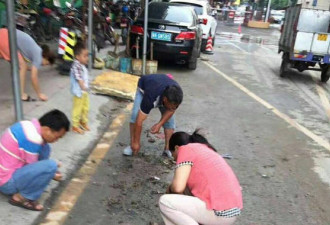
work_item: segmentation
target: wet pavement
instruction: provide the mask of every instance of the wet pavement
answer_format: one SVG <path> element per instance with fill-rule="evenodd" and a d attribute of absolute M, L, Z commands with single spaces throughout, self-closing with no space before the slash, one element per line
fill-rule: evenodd
<path fill-rule="evenodd" d="M 197 128 L 202 128 L 210 142 L 219 149 L 219 154 L 226 154 L 232 156 L 227 160 L 239 178 L 242 187 L 244 200 L 244 210 L 236 224 L 242 225 L 271 224 L 287 225 L 316 224 L 329 224 L 330 220 L 328 203 L 330 199 L 329 190 L 330 178 L 329 148 L 330 129 L 325 107 L 320 100 L 317 87 L 322 87 L 328 99 L 330 93 L 328 84 L 319 84 L 317 75 L 309 72 L 299 73 L 293 70 L 286 78 L 280 78 L 278 74 L 281 58 L 277 51 L 278 29 L 262 30 L 242 28 L 242 34 L 238 34 L 236 26 L 223 26 L 219 24 L 214 49 L 214 55 L 201 55 L 196 71 L 189 71 L 182 66 L 160 62 L 159 73 L 172 73 L 184 90 L 184 100 L 176 114 L 177 130 L 192 132 Z M 129 142 L 129 130 L 127 121 L 96 172 L 66 219 L 65 225 L 86 224 L 109 224 L 144 225 L 150 222 L 162 223 L 157 204 L 159 197 L 165 190 L 173 175 L 173 165 L 160 156 L 163 148 L 163 141 L 160 137 L 150 141 L 146 130 L 159 119 L 159 112 L 155 109 L 146 121 L 142 138 L 142 150 L 138 157 L 130 158 L 122 156 L 121 151 Z M 242 40 L 243 35 L 249 35 L 249 41 Z"/>
<path fill-rule="evenodd" d="M 278 28 L 263 30 L 241 27 L 241 33 L 238 33 L 238 26 L 225 26 L 219 23 L 213 55 L 201 55 L 196 71 L 189 71 L 184 66 L 160 61 L 159 73 L 171 73 L 182 86 L 184 93 L 184 100 L 176 114 L 177 130 L 192 132 L 197 128 L 202 128 L 205 135 L 220 153 L 232 156 L 226 160 L 233 168 L 242 186 L 244 202 L 244 209 L 236 224 L 241 225 L 262 225 L 267 224 L 290 225 L 309 225 L 330 224 L 329 194 L 330 178 L 330 129 L 326 103 L 320 100 L 330 98 L 329 84 L 321 84 L 319 74 L 315 72 L 298 72 L 292 69 L 286 78 L 279 78 L 281 56 L 278 52 L 277 43 L 280 34 Z M 132 158 L 123 157 L 121 151 L 129 142 L 129 132 L 127 119 L 118 130 L 104 158 L 99 162 L 88 159 L 86 154 L 80 157 L 80 165 L 87 162 L 91 164 L 99 163 L 96 171 L 92 174 L 83 192 L 79 194 L 73 192 L 68 198 L 77 200 L 68 213 L 64 225 L 87 224 L 104 224 L 145 225 L 152 221 L 162 224 L 161 218 L 157 204 L 159 197 L 165 190 L 173 175 L 173 163 L 160 156 L 163 148 L 162 136 L 149 137 L 147 130 L 159 119 L 159 111 L 153 110 L 145 124 L 141 142 L 142 148 L 139 156 Z M 111 124 L 119 113 L 129 118 L 130 112 L 123 110 L 129 102 L 116 102 L 117 111 L 112 111 L 113 105 L 109 106 L 106 114 Z M 65 206 L 65 202 L 60 202 L 54 197 L 47 206 L 52 210 L 52 205 L 61 204 Z M 46 212 L 37 219 L 34 224 L 39 224 L 45 218 Z M 63 185 L 58 191 L 59 196 L 65 191 L 67 186 Z M 114 135 L 108 130 L 109 136 Z"/>

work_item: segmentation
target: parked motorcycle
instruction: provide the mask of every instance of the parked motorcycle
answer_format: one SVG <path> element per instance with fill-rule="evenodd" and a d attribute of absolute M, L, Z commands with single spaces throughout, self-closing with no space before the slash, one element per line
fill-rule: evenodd
<path fill-rule="evenodd" d="M 102 48 L 105 47 L 105 41 L 108 40 L 111 44 L 115 45 L 115 35 L 116 35 L 115 31 L 111 25 L 111 19 L 108 12 L 107 8 L 105 4 L 101 4 L 99 8 L 98 5 L 94 5 L 93 19 L 94 23 L 93 25 L 94 29 L 94 33 L 97 44 Z"/>
<path fill-rule="evenodd" d="M 138 1 L 133 1 L 135 2 L 131 2 L 130 1 L 129 6 L 130 17 L 135 21 L 142 11 L 142 7 L 141 9 L 140 4 Z"/>
<path fill-rule="evenodd" d="M 103 18 L 102 22 L 101 22 L 103 30 L 104 35 L 109 42 L 113 45 L 115 45 L 115 38 L 116 34 L 114 29 L 112 26 L 112 21 L 110 17 L 110 15 L 111 11 L 106 2 L 103 2 L 101 5 L 100 13 Z"/>
<path fill-rule="evenodd" d="M 38 42 L 42 42 L 46 40 L 45 30 L 42 24 L 40 15 L 34 10 L 29 8 L 18 1 L 16 1 L 16 18 L 17 28 L 27 33 L 28 34 Z"/>
<path fill-rule="evenodd" d="M 71 5 L 70 3 L 66 2 L 66 7 L 67 5 L 68 10 L 63 16 L 63 23 L 64 27 L 66 27 L 71 31 L 75 33 L 78 39 L 84 39 L 84 25 L 81 18 L 82 18 L 78 10 Z"/>
<path fill-rule="evenodd" d="M 39 8 L 39 13 L 41 17 L 41 21 L 44 28 L 47 32 L 45 32 L 46 38 L 48 40 L 57 39 L 58 37 L 58 33 L 63 24 L 62 20 L 64 15 L 65 14 L 61 12 L 59 8 L 55 7 L 49 8 L 45 5 L 44 1 L 40 1 Z"/>

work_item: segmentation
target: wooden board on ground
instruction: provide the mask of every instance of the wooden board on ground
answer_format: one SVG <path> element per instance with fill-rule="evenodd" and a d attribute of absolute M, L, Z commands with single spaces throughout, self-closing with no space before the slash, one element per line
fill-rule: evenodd
<path fill-rule="evenodd" d="M 269 22 L 255 21 L 251 21 L 251 19 L 248 23 L 248 27 L 255 28 L 268 29 L 270 25 L 270 23 Z"/>
<path fill-rule="evenodd" d="M 108 71 L 103 73 L 98 76 L 92 81 L 91 86 L 92 90 L 97 93 L 100 94 L 108 95 L 131 100 L 134 100 L 135 95 L 138 81 L 140 77 L 129 74 L 111 70 Z"/>

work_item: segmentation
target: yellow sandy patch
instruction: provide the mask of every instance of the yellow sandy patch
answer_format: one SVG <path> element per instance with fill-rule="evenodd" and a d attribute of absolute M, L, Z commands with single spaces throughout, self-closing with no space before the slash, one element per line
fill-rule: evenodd
<path fill-rule="evenodd" d="M 103 94 L 131 100 L 134 100 L 136 90 L 138 81 L 140 77 L 138 76 L 133 75 L 116 71 L 110 70 L 110 71 L 102 73 L 101 75 L 97 76 L 91 84 L 92 90 L 95 92 L 99 94 Z"/>

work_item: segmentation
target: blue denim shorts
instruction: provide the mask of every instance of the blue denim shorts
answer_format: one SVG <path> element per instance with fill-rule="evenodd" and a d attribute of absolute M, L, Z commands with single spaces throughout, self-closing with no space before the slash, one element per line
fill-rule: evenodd
<path fill-rule="evenodd" d="M 57 169 L 57 164 L 54 160 L 46 159 L 48 160 L 43 160 L 33 163 L 24 166 L 16 170 L 9 181 L 0 187 L 0 192 L 8 195 L 12 195 L 16 193 L 20 193 L 24 197 L 31 200 L 35 200 L 39 198 L 47 186 L 53 178 Z"/>
<path fill-rule="evenodd" d="M 138 88 L 136 92 L 132 113 L 130 122 L 133 123 L 135 123 L 138 113 L 140 109 L 140 106 L 143 98 L 143 94 Z M 175 116 L 173 115 L 163 126 L 164 129 L 175 129 Z M 166 110 L 165 107 L 162 106 L 158 108 L 162 115 Z"/>

